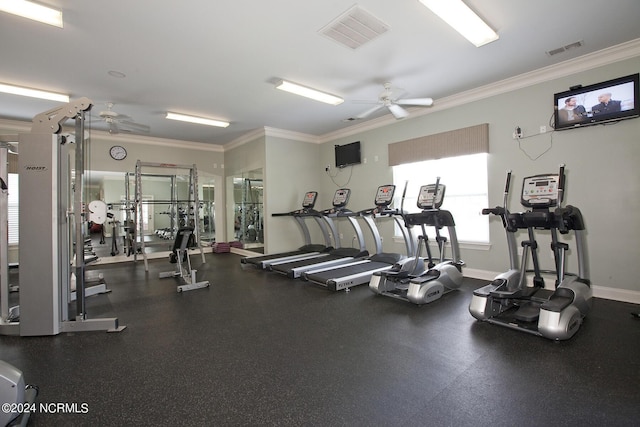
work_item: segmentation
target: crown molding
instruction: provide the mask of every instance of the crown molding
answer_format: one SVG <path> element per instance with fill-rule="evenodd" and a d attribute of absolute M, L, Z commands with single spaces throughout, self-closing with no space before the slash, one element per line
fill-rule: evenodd
<path fill-rule="evenodd" d="M 30 131 L 32 123 L 28 122 L 6 119 L 0 119 L 0 127 L 8 131 L 22 133 Z"/>
<path fill-rule="evenodd" d="M 319 143 L 326 143 L 340 138 L 345 137 L 386 126 L 399 122 L 391 115 L 385 115 L 380 117 L 369 120 L 352 125 L 346 128 L 327 133 L 319 137 Z M 418 108 L 406 108 L 411 113 L 419 110 Z"/>
<path fill-rule="evenodd" d="M 183 149 L 189 149 L 214 152 L 223 152 L 224 150 L 221 145 L 203 143 L 181 140 L 168 139 L 138 135 L 122 134 L 111 134 L 105 131 L 91 130 L 91 134 L 96 138 L 107 141 L 132 143 L 136 144 L 158 146 L 175 148 L 179 147 Z"/>
<path fill-rule="evenodd" d="M 266 136 L 277 137 L 285 139 L 289 139 L 299 141 L 318 144 L 322 143 L 321 138 L 318 136 L 303 133 L 281 129 L 268 127 L 264 127 Z"/>
<path fill-rule="evenodd" d="M 225 152 L 236 148 L 266 135 L 265 128 L 259 128 L 248 132 L 244 134 L 230 142 L 222 146 L 222 150 Z"/>
<path fill-rule="evenodd" d="M 249 132 L 222 146 L 225 152 L 236 148 L 240 146 L 254 141 L 262 137 L 275 137 L 303 142 L 319 144 L 323 142 L 318 136 L 282 129 L 270 127 L 262 127 Z"/>
<path fill-rule="evenodd" d="M 408 120 L 501 94 L 513 91 L 596 68 L 640 56 L 640 39 L 635 39 L 618 45 L 526 73 L 446 97 L 434 100 L 434 107 L 426 108 L 415 107 L 407 109 L 411 114 L 408 118 L 402 120 Z M 328 142 L 341 138 L 393 124 L 399 122 L 392 117 L 386 115 L 378 118 L 357 124 L 344 129 L 322 135 L 319 139 L 321 143 Z"/>
<path fill-rule="evenodd" d="M 139 135 L 123 134 L 112 134 L 106 131 L 92 129 L 89 134 L 93 137 L 101 140 L 122 143 L 124 142 L 129 143 L 169 147 L 176 147 L 203 151 L 224 152 L 223 147 L 219 145 L 202 143 L 180 140 L 166 139 Z M 30 132 L 32 123 L 28 122 L 4 119 L 0 119 L 0 127 L 8 131 L 21 133 Z M 62 132 L 67 132 L 72 133 L 76 130 L 71 126 L 64 126 Z"/>

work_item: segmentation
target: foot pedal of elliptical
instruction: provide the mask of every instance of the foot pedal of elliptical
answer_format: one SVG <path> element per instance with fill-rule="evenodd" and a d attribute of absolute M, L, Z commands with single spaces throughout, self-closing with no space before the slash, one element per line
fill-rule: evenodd
<path fill-rule="evenodd" d="M 515 319 L 526 322 L 532 322 L 538 319 L 540 310 L 540 305 L 531 302 L 527 302 L 519 307 L 519 308 L 514 315 Z"/>

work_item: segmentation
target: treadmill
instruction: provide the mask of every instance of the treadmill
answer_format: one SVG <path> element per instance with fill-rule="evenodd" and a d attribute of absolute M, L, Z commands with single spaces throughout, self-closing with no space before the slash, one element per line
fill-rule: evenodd
<path fill-rule="evenodd" d="M 381 217 L 392 217 L 401 228 L 405 242 L 407 254 L 413 254 L 413 240 L 410 229 L 406 228 L 400 220 L 402 216 L 402 211 L 397 209 L 389 209 L 388 206 L 392 203 L 395 190 L 395 185 L 384 185 L 377 188 L 374 208 L 365 210 L 358 213 L 368 226 L 374 238 L 376 253 L 370 257 L 332 268 L 325 268 L 310 270 L 304 273 L 304 279 L 316 284 L 326 287 L 330 290 L 335 291 L 343 290 L 348 291 L 350 287 L 368 283 L 375 272 L 391 269 L 394 264 L 409 262 L 405 256 L 397 253 L 386 253 L 382 251 L 382 240 L 374 219 Z"/>
<path fill-rule="evenodd" d="M 294 218 L 299 225 L 302 232 L 305 244 L 297 250 L 272 254 L 244 257 L 241 260 L 241 264 L 248 264 L 263 269 L 267 269 L 271 262 L 283 261 L 291 261 L 297 259 L 305 259 L 320 254 L 328 249 L 331 249 L 331 240 L 325 223 L 320 213 L 314 209 L 318 193 L 314 191 L 310 191 L 305 194 L 302 204 L 302 209 L 295 210 L 287 213 L 275 213 L 271 216 L 290 216 Z M 325 241 L 325 245 L 317 244 L 312 244 L 309 230 L 306 224 L 306 219 L 311 219 L 315 220 L 322 232 Z"/>
<path fill-rule="evenodd" d="M 359 258 L 364 258 L 370 255 L 365 249 L 365 244 L 361 229 L 356 219 L 357 214 L 351 211 L 346 208 L 350 195 L 350 190 L 345 188 L 336 190 L 332 204 L 332 208 L 320 212 L 333 233 L 334 239 L 336 243 L 336 247 L 315 256 L 305 259 L 300 259 L 283 262 L 271 262 L 268 269 L 287 276 L 291 278 L 300 278 L 305 271 L 312 269 L 331 267 L 347 263 Z M 349 221 L 354 230 L 359 244 L 359 248 L 341 248 L 338 231 L 333 220 L 336 218 L 343 218 Z"/>

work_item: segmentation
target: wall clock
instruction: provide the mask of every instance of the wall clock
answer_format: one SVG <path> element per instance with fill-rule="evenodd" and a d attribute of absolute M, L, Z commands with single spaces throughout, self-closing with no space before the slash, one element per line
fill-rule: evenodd
<path fill-rule="evenodd" d="M 113 159 L 117 160 L 121 160 L 125 159 L 127 155 L 127 151 L 124 147 L 117 145 L 115 145 L 110 148 L 110 154 Z"/>

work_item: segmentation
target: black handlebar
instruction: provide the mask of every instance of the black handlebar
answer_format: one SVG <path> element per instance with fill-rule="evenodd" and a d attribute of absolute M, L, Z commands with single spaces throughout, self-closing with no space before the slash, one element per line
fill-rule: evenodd
<path fill-rule="evenodd" d="M 503 215 L 505 212 L 505 208 L 503 207 L 496 207 L 494 208 L 488 208 L 482 209 L 482 214 L 485 215 L 493 214 L 494 215 Z"/>
<path fill-rule="evenodd" d="M 510 184 L 512 172 L 513 171 L 509 170 L 507 172 L 507 176 L 504 193 L 507 194 L 509 193 Z"/>
<path fill-rule="evenodd" d="M 432 208 L 435 208 L 435 206 L 439 189 L 439 187 L 440 177 L 438 176 L 436 180 L 434 194 L 433 193 L 432 204 Z"/>
<path fill-rule="evenodd" d="M 565 173 L 564 175 L 565 165 L 563 164 L 560 165 L 559 176 L 559 181 L 558 188 L 560 191 L 564 191 L 565 183 Z"/>

